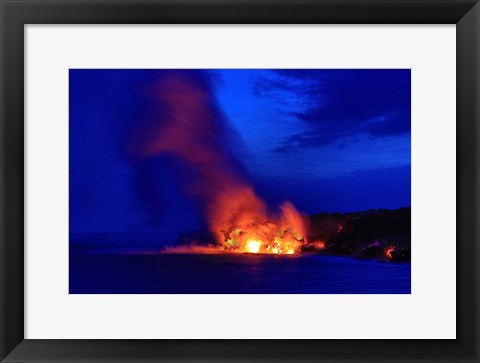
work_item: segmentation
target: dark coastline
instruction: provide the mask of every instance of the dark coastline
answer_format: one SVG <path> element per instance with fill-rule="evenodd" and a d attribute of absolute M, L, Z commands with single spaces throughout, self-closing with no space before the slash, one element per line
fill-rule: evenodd
<path fill-rule="evenodd" d="M 323 213 L 307 217 L 310 228 L 309 243 L 303 247 L 303 251 L 316 252 L 325 254 L 366 258 L 386 259 L 399 262 L 409 262 L 411 258 L 411 207 L 406 207 L 393 210 L 381 209 L 350 213 Z M 325 248 L 318 248 L 316 241 L 322 242 L 320 246 Z"/>

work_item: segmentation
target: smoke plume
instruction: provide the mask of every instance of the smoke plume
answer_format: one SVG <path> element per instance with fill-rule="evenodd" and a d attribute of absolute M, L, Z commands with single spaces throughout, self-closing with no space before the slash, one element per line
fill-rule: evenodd
<path fill-rule="evenodd" d="M 303 242 L 306 235 L 306 228 L 304 220 L 291 203 L 287 202 L 280 206 L 280 213 L 272 215 L 263 201 L 255 193 L 239 161 L 235 158 L 234 147 L 236 136 L 230 127 L 227 119 L 222 113 L 215 97 L 213 81 L 206 71 L 182 70 L 169 70 L 161 73 L 151 85 L 144 90 L 146 96 L 149 100 L 150 109 L 140 121 L 136 123 L 128 137 L 129 152 L 133 161 L 137 162 L 162 155 L 167 155 L 180 161 L 186 165 L 189 171 L 182 182 L 187 191 L 199 202 L 209 229 L 219 245 L 229 250 L 243 250 L 250 240 L 261 241 L 262 247 L 265 251 L 290 251 Z"/>

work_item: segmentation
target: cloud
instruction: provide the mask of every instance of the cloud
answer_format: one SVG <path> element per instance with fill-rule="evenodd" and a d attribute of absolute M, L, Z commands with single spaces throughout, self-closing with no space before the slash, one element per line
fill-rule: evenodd
<path fill-rule="evenodd" d="M 279 152 L 291 152 L 304 147 L 320 147 L 333 144 L 344 145 L 362 135 L 368 135 L 378 138 L 410 133 L 410 70 L 402 69 L 353 69 L 341 70 L 328 69 L 324 70 L 273 70 L 269 74 L 258 79 L 252 91 L 258 96 L 270 98 L 284 112 L 300 121 L 298 131 L 284 140 L 273 150 Z"/>

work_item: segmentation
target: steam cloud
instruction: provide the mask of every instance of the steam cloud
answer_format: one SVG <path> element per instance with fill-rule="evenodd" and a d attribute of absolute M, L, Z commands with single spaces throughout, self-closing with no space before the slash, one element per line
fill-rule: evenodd
<path fill-rule="evenodd" d="M 191 171 L 183 182 L 189 193 L 199 201 L 209 228 L 219 245 L 229 249 L 243 249 L 248 238 L 254 238 L 265 242 L 265 248 L 273 246 L 275 239 L 281 238 L 291 248 L 298 245 L 306 235 L 306 228 L 304 220 L 290 202 L 286 202 L 280 208 L 281 212 L 279 216 L 271 215 L 265 204 L 255 193 L 239 162 L 235 157 L 231 145 L 235 143 L 236 137 L 216 101 L 212 78 L 205 71 L 183 70 L 169 70 L 161 73 L 151 85 L 145 89 L 145 95 L 150 101 L 151 109 L 147 116 L 135 125 L 128 139 L 129 152 L 134 162 L 161 155 L 168 155 L 182 161 Z"/>

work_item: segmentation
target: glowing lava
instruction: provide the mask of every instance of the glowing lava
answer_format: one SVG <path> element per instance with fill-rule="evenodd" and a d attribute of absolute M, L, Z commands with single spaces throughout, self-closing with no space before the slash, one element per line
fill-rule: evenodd
<path fill-rule="evenodd" d="M 249 241 L 248 240 L 246 247 L 247 252 L 252 253 L 259 253 L 261 244 L 260 243 L 260 242 L 253 240 Z"/>
<path fill-rule="evenodd" d="M 389 246 L 391 247 L 387 247 L 385 251 L 385 255 L 390 261 L 393 258 L 392 253 L 393 252 L 395 251 L 395 247 L 393 246 Z"/>

